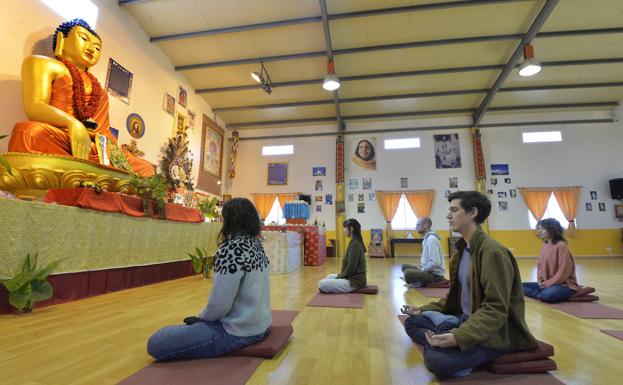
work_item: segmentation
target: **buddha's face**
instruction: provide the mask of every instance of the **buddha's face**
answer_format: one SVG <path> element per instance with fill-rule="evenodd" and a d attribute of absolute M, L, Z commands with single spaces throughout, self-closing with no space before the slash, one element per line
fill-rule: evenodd
<path fill-rule="evenodd" d="M 68 34 L 64 41 L 62 57 L 83 70 L 96 64 L 99 60 L 102 46 L 100 39 L 81 26 L 75 26 Z"/>

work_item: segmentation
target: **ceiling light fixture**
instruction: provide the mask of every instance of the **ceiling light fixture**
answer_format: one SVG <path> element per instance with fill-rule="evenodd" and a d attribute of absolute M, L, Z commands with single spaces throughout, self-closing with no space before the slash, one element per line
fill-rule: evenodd
<path fill-rule="evenodd" d="M 334 62 L 331 60 L 329 60 L 327 66 L 327 76 L 324 78 L 322 88 L 328 91 L 332 91 L 336 90 L 340 87 L 340 83 L 339 78 L 335 75 Z"/>
<path fill-rule="evenodd" d="M 272 91 L 272 82 L 268 73 L 262 61 L 261 64 L 261 69 L 258 73 L 257 71 L 251 72 L 251 76 L 253 80 L 262 85 L 262 89 L 269 95 Z"/>
<path fill-rule="evenodd" d="M 524 47 L 524 60 L 521 64 L 519 68 L 519 75 L 524 77 L 531 76 L 535 75 L 541 71 L 541 66 L 539 61 L 534 58 L 534 47 L 530 44 L 526 44 Z"/>

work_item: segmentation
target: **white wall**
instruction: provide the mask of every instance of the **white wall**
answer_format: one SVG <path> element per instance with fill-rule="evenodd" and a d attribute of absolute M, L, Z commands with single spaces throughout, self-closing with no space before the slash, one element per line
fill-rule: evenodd
<path fill-rule="evenodd" d="M 197 113 L 195 128 L 189 135 L 194 161 L 193 175 L 196 181 L 199 166 L 202 113 L 212 117 L 211 109 L 182 76 L 174 71 L 173 65 L 156 45 L 150 43 L 147 35 L 125 9 L 118 6 L 117 0 L 92 0 L 99 8 L 98 22 L 95 29 L 103 39 L 103 50 L 99 63 L 91 70 L 104 87 L 110 57 L 134 74 L 129 106 L 110 94 L 110 116 L 111 126 L 119 130 L 119 144 L 129 143 L 131 139 L 124 124 L 129 113 L 137 113 L 142 116 L 146 126 L 146 134 L 138 141 L 138 147 L 145 152 L 145 159 L 158 165 L 161 146 L 173 132 L 173 118 L 161 109 L 165 91 L 177 97 L 178 86 L 183 86 L 188 92 L 187 108 Z M 66 21 L 38 0 L 0 0 L 0 24 L 5 36 L 1 49 L 0 78 L 0 134 L 9 134 L 17 121 L 25 120 L 21 100 L 21 64 L 24 58 L 34 53 L 52 55 L 48 40 L 41 42 L 51 36 L 58 25 Z M 6 151 L 8 140 L 4 139 L 0 144 L 0 151 Z M 176 109 L 183 109 L 180 105 L 176 104 Z"/>
<path fill-rule="evenodd" d="M 511 184 L 505 185 L 503 179 L 492 189 L 496 192 L 520 187 L 583 185 L 583 189 L 579 204 L 577 221 L 580 228 L 618 228 L 621 224 L 614 219 L 613 203 L 609 196 L 608 179 L 623 176 L 623 122 L 589 125 L 560 125 L 521 127 L 482 128 L 482 141 L 487 173 L 487 189 L 491 189 L 490 181 L 490 163 L 509 163 Z M 384 221 L 377 203 L 368 201 L 368 193 L 375 190 L 400 190 L 400 177 L 408 177 L 409 189 L 434 189 L 436 194 L 432 212 L 433 228 L 447 231 L 445 191 L 449 189 L 448 177 L 457 176 L 460 190 L 474 189 L 475 183 L 471 138 L 468 129 L 448 130 L 413 130 L 409 132 L 351 134 L 346 136 L 346 216 L 357 218 L 365 229 L 384 227 Z M 236 179 L 226 181 L 224 189 L 235 196 L 248 196 L 253 192 L 276 191 L 299 191 L 314 195 L 314 177 L 310 175 L 312 166 L 326 166 L 328 173 L 324 180 L 324 193 L 335 193 L 335 137 L 328 137 L 240 141 Z M 528 211 L 519 193 L 516 198 L 505 198 L 509 203 L 509 211 L 498 212 L 497 196 L 489 196 L 493 204 L 490 227 L 499 230 L 529 230 Z M 435 169 L 433 134 L 459 133 L 462 167 L 455 169 Z M 348 132 L 388 128 L 423 127 L 434 125 L 467 124 L 464 118 L 441 119 L 411 120 L 359 123 L 346 126 Z M 610 112 L 576 112 L 568 113 L 490 115 L 485 122 L 581 119 L 610 117 Z M 377 139 L 377 168 L 374 172 L 357 169 L 349 164 L 353 149 L 358 139 L 371 136 Z M 290 165 L 288 187 L 266 186 L 266 170 L 268 161 L 288 161 Z M 522 144 L 521 131 L 544 131 L 562 129 L 563 143 L 535 144 Z M 421 149 L 383 151 L 383 139 L 414 136 L 421 138 Z M 294 156 L 261 157 L 261 145 L 295 144 Z M 334 229 L 334 206 L 323 205 L 323 212 L 318 219 L 326 222 L 327 229 Z M 271 129 L 240 130 L 240 137 L 255 137 L 264 135 L 285 134 Z M 335 124 L 300 128 L 304 132 L 335 132 Z M 598 191 L 599 200 L 593 202 L 593 212 L 584 212 L 584 202 L 589 201 L 589 191 Z M 357 214 L 357 197 L 358 193 L 365 193 L 366 214 Z M 362 190 L 362 177 L 373 177 L 372 190 Z M 359 189 L 350 191 L 348 184 L 350 178 L 358 178 Z M 606 202 L 607 212 L 599 212 L 596 202 Z M 355 202 L 348 202 L 348 193 L 355 193 Z M 297 133 L 302 132 L 297 128 L 287 132 Z"/>

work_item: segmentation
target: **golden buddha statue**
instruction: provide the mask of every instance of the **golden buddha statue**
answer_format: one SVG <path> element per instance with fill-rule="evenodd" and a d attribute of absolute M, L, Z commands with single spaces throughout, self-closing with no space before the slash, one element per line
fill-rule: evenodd
<path fill-rule="evenodd" d="M 110 131 L 108 95 L 97 80 L 88 70 L 99 61 L 102 47 L 101 37 L 83 20 L 75 19 L 59 25 L 53 40 L 53 47 L 56 58 L 34 55 L 25 59 L 22 66 L 23 94 L 24 109 L 29 121 L 19 122 L 14 127 L 8 147 L 9 152 L 64 155 L 99 163 L 99 158 L 94 139 L 97 133 L 106 136 L 111 142 L 116 144 L 116 140 Z M 154 174 L 153 165 L 126 152 L 125 155 L 134 172 L 146 176 Z"/>

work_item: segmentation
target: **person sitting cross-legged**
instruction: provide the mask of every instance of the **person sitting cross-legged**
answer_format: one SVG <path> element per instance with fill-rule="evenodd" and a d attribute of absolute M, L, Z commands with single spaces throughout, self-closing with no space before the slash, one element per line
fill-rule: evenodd
<path fill-rule="evenodd" d="M 555 303 L 568 300 L 579 288 L 576 276 L 574 259 L 563 236 L 563 229 L 560 223 L 555 219 L 549 218 L 541 220 L 537 224 L 537 234 L 544 242 L 538 259 L 537 272 L 537 278 L 538 282 L 527 282 L 523 283 L 523 289 L 526 296 L 532 297 L 548 303 Z"/>
<path fill-rule="evenodd" d="M 419 266 L 408 264 L 402 264 L 402 270 L 404 274 L 404 280 L 413 287 L 421 287 L 431 282 L 437 282 L 443 280 L 444 272 L 444 261 L 440 239 L 439 235 L 431 229 L 432 225 L 432 221 L 428 217 L 418 219 L 416 226 L 416 231 L 424 236 L 422 246 L 421 264 Z"/>
<path fill-rule="evenodd" d="M 477 191 L 459 191 L 449 195 L 450 208 L 447 216 L 452 230 L 460 233 L 462 237 L 456 244 L 458 250 L 449 260 L 450 280 L 450 291 L 445 298 L 421 307 L 404 305 L 401 311 L 409 316 L 404 323 L 406 332 L 413 341 L 424 346 L 424 365 L 440 379 L 467 375 L 475 367 L 489 362 L 506 353 L 513 351 L 535 349 L 539 344 L 527 327 L 525 319 L 525 306 L 520 274 L 516 260 L 508 249 L 485 234 L 480 226 L 490 214 L 491 204 L 487 197 Z"/>
<path fill-rule="evenodd" d="M 359 289 L 367 285 L 366 272 L 365 247 L 361 235 L 361 226 L 357 220 L 351 218 L 344 221 L 343 226 L 345 235 L 352 238 L 347 247 L 346 253 L 342 260 L 341 272 L 338 274 L 329 274 L 326 278 L 319 281 L 318 284 L 319 291 L 323 293 L 348 293 Z"/>

